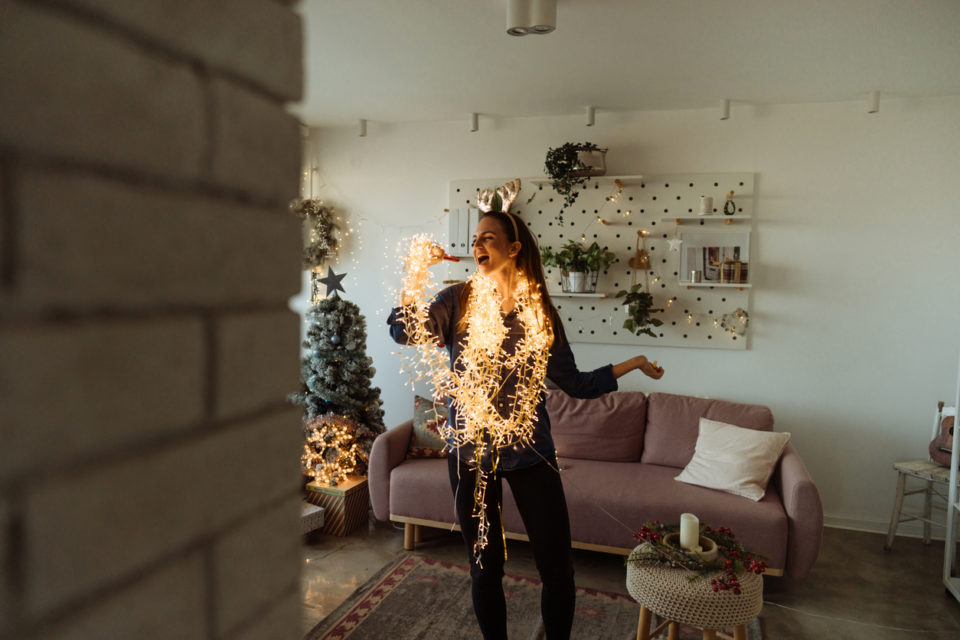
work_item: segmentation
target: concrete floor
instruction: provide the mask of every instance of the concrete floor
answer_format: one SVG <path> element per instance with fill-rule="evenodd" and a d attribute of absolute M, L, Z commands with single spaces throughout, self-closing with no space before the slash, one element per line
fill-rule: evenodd
<path fill-rule="evenodd" d="M 960 603 L 946 593 L 941 583 L 942 541 L 926 546 L 918 539 L 898 537 L 891 553 L 883 553 L 883 535 L 837 529 L 826 529 L 820 557 L 811 575 L 803 581 L 781 578 L 766 578 L 762 619 L 765 640 L 786 640 L 821 638 L 851 640 L 886 640 L 914 638 L 960 640 Z M 390 523 L 371 521 L 368 528 L 341 538 L 316 534 L 306 537 L 302 580 L 304 632 L 312 628 L 386 563 L 403 555 L 403 531 Z M 575 549 L 575 565 L 577 585 L 626 594 L 623 557 Z M 458 533 L 425 528 L 415 553 L 460 564 L 466 564 L 465 550 Z M 510 540 L 507 572 L 519 575 L 537 576 L 528 545 Z"/>

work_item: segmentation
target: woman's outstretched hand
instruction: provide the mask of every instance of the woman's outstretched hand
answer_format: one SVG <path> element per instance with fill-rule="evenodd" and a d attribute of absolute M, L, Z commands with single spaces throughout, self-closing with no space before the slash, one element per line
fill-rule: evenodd
<path fill-rule="evenodd" d="M 657 366 L 656 362 L 650 362 L 644 355 L 639 355 L 618 364 L 613 365 L 613 375 L 618 378 L 632 370 L 638 369 L 652 379 L 660 379 L 664 374 L 664 368 Z"/>
<path fill-rule="evenodd" d="M 660 379 L 664 374 L 664 368 L 657 366 L 656 360 L 652 363 L 644 356 L 639 356 L 638 359 L 642 359 L 642 363 L 640 363 L 638 367 L 644 374 L 653 379 Z"/>
<path fill-rule="evenodd" d="M 405 260 L 405 274 L 401 292 L 401 305 L 406 306 L 412 304 L 419 294 L 420 296 L 426 284 L 428 275 L 427 270 L 434 265 L 443 261 L 446 256 L 444 249 L 438 244 L 425 239 L 415 239 L 411 244 L 410 251 Z"/>

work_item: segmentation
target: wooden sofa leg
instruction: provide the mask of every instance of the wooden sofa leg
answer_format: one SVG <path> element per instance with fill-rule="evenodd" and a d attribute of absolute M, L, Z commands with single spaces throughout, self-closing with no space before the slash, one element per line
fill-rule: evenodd
<path fill-rule="evenodd" d="M 415 549 L 415 538 L 416 536 L 415 525 L 411 523 L 404 523 L 404 539 L 403 546 L 404 550 L 411 551 Z"/>

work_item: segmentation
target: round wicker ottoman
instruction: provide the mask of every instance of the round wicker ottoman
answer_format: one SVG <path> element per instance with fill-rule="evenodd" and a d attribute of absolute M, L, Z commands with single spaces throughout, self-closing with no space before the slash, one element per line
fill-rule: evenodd
<path fill-rule="evenodd" d="M 748 572 L 738 576 L 742 592 L 738 595 L 730 591 L 713 592 L 708 578 L 689 580 L 691 573 L 684 569 L 650 566 L 639 567 L 628 562 L 626 583 L 629 594 L 642 605 L 638 625 L 637 640 L 648 640 L 669 626 L 669 640 L 675 640 L 678 636 L 678 622 L 703 629 L 703 639 L 732 638 L 716 630 L 733 627 L 735 640 L 746 640 L 746 623 L 756 617 L 761 612 L 763 586 L 762 577 Z M 651 611 L 666 620 L 654 630 L 650 630 Z"/>

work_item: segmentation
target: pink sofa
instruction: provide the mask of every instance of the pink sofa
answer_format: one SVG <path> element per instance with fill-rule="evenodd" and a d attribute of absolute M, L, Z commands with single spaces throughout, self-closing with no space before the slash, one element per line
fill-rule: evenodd
<path fill-rule="evenodd" d="M 764 431 L 773 430 L 773 415 L 765 406 L 662 393 L 615 392 L 594 400 L 576 400 L 559 391 L 551 391 L 546 400 L 570 514 L 574 547 L 627 555 L 635 544 L 632 534 L 647 519 L 678 523 L 681 512 L 694 512 L 704 524 L 730 527 L 746 547 L 769 557 L 770 574 L 804 578 L 816 561 L 822 541 L 823 513 L 819 493 L 797 451 L 788 443 L 763 498 L 758 502 L 734 495 L 673 480 L 693 456 L 701 417 Z M 378 436 L 372 448 L 368 474 L 373 509 L 378 519 L 405 523 L 405 546 L 412 549 L 420 526 L 448 528 L 455 522 L 453 502 L 444 459 L 406 458 L 412 427 L 410 420 Z M 524 539 L 524 528 L 508 488 L 504 482 L 503 518 L 509 538 Z"/>

